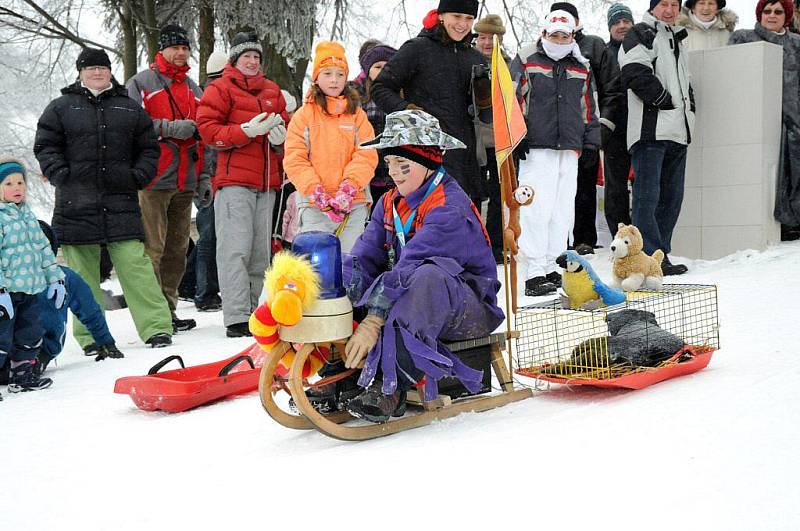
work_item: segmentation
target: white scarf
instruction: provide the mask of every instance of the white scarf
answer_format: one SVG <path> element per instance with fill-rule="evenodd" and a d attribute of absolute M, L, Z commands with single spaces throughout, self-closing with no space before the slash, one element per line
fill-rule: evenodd
<path fill-rule="evenodd" d="M 554 43 L 543 37 L 541 39 L 544 52 L 550 58 L 555 61 L 558 61 L 571 54 L 579 61 L 585 65 L 589 65 L 589 61 L 581 54 L 578 44 L 574 41 L 568 44 L 560 44 Z"/>
<path fill-rule="evenodd" d="M 104 89 L 100 90 L 96 90 L 92 89 L 87 86 L 82 82 L 81 81 L 81 85 L 84 89 L 85 88 L 91 92 L 96 99 L 100 94 L 113 88 L 113 84 L 109 82 L 109 86 Z"/>
<path fill-rule="evenodd" d="M 689 18 L 697 25 L 701 27 L 706 30 L 709 30 L 713 25 L 717 23 L 718 19 L 718 16 L 715 16 L 711 21 L 707 22 L 702 21 L 691 12 L 689 12 Z"/>

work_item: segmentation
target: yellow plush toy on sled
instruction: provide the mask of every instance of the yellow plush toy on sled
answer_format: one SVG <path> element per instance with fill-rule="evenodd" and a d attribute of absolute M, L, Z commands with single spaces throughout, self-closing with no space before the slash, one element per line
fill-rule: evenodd
<path fill-rule="evenodd" d="M 304 311 L 312 307 L 317 301 L 320 291 L 320 277 L 308 259 L 288 251 L 282 251 L 275 255 L 271 268 L 265 273 L 266 302 L 258 307 L 250 317 L 249 328 L 259 346 L 269 353 L 280 341 L 279 326 L 294 326 L 302 319 Z M 323 353 L 316 353 L 310 357 L 303 371 L 305 377 L 316 373 L 324 363 Z M 295 350 L 289 349 L 283 357 L 276 372 L 287 374 L 294 359 Z"/>

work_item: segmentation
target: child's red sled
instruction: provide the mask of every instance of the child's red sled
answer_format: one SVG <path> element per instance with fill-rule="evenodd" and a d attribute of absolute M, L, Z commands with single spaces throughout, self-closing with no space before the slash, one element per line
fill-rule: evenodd
<path fill-rule="evenodd" d="M 662 381 L 696 372 L 706 367 L 709 363 L 715 348 L 710 346 L 686 346 L 674 356 L 663 366 L 644 369 L 617 377 L 606 379 L 576 378 L 568 378 L 522 369 L 515 371 L 521 375 L 560 384 L 578 385 L 607 388 L 641 389 Z"/>
<path fill-rule="evenodd" d="M 238 354 L 227 359 L 212 363 L 185 368 L 182 360 L 179 356 L 170 356 L 153 366 L 146 376 L 123 377 L 116 381 L 114 392 L 129 395 L 138 408 L 149 411 L 160 410 L 168 412 L 181 412 L 226 397 L 258 390 L 260 368 L 263 363 L 264 352 L 256 343 Z M 177 360 L 184 368 L 158 373 L 160 369 L 173 360 Z"/>

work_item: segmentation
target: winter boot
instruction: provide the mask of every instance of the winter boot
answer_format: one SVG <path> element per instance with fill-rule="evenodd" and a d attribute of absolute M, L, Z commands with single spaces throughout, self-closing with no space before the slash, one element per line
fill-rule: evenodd
<path fill-rule="evenodd" d="M 547 295 L 556 292 L 557 287 L 544 276 L 538 276 L 525 281 L 525 295 L 537 297 Z"/>
<path fill-rule="evenodd" d="M 0 385 L 8 385 L 10 378 L 10 362 L 7 358 L 4 364 L 0 368 Z"/>
<path fill-rule="evenodd" d="M 178 316 L 173 316 L 172 319 L 173 332 L 176 333 L 182 331 L 187 331 L 193 329 L 198 325 L 194 319 L 180 319 L 176 317 Z"/>
<path fill-rule="evenodd" d="M 580 255 L 594 254 L 594 250 L 593 246 L 583 243 L 575 245 L 574 250 Z"/>
<path fill-rule="evenodd" d="M 40 352 L 37 356 L 36 362 L 34 366 L 34 372 L 37 376 L 41 376 L 46 369 L 49 364 L 52 360 L 52 358 L 46 354 Z"/>
<path fill-rule="evenodd" d="M 672 264 L 667 255 L 665 255 L 661 265 L 663 276 L 677 275 L 681 275 L 687 272 L 688 270 L 687 266 L 683 264 Z"/>
<path fill-rule="evenodd" d="M 554 271 L 546 275 L 547 282 L 548 281 L 554 285 L 558 288 L 562 287 L 562 276 L 558 272 Z"/>
<path fill-rule="evenodd" d="M 198 311 L 205 312 L 214 312 L 222 310 L 222 303 L 219 295 L 216 294 L 201 302 L 196 302 L 195 305 Z"/>
<path fill-rule="evenodd" d="M 90 356 L 94 357 L 98 356 L 101 352 L 101 347 L 95 343 L 92 343 L 82 348 L 83 349 L 85 356 Z"/>
<path fill-rule="evenodd" d="M 25 392 L 45 389 L 51 386 L 53 382 L 50 378 L 43 378 L 35 374 L 34 363 L 27 362 L 19 365 L 11 370 L 11 377 L 8 389 L 9 393 Z"/>
<path fill-rule="evenodd" d="M 338 381 L 318 387 L 308 389 L 305 393 L 313 408 L 323 414 L 332 413 L 344 409 L 348 402 L 362 392 L 362 388 L 357 384 L 360 372 L 356 372 Z M 346 370 L 343 361 L 339 360 L 333 363 L 326 363 L 320 370 L 318 374 L 323 378 L 331 377 Z M 292 411 L 297 411 L 294 400 L 290 398 L 289 405 Z"/>
<path fill-rule="evenodd" d="M 349 401 L 346 407 L 347 411 L 359 418 L 376 423 L 384 423 L 388 421 L 390 417 L 402 417 L 405 413 L 407 407 L 406 402 L 406 391 L 398 389 L 391 395 L 384 395 L 381 390 L 382 382 L 375 379 L 367 389 L 355 398 Z"/>
<path fill-rule="evenodd" d="M 166 347 L 172 345 L 172 341 L 170 335 L 166 333 L 160 333 L 156 334 L 145 341 L 146 344 L 150 345 L 151 348 L 161 348 Z"/>
<path fill-rule="evenodd" d="M 226 332 L 226 336 L 230 338 L 247 337 L 253 336 L 249 329 L 249 322 L 243 322 L 227 326 Z"/>

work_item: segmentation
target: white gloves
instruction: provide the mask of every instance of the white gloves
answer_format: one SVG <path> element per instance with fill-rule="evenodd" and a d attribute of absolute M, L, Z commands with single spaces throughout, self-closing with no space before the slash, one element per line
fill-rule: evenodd
<path fill-rule="evenodd" d="M 252 139 L 266 134 L 276 127 L 279 126 L 283 127 L 283 137 L 285 140 L 285 131 L 284 122 L 281 116 L 273 113 L 268 113 L 264 112 L 256 116 L 248 122 L 245 123 L 240 126 L 245 134 Z"/>
<path fill-rule="evenodd" d="M 268 139 L 270 143 L 274 146 L 278 146 L 284 143 L 286 138 L 286 128 L 283 124 L 279 124 L 274 127 L 269 131 L 268 135 Z"/>

